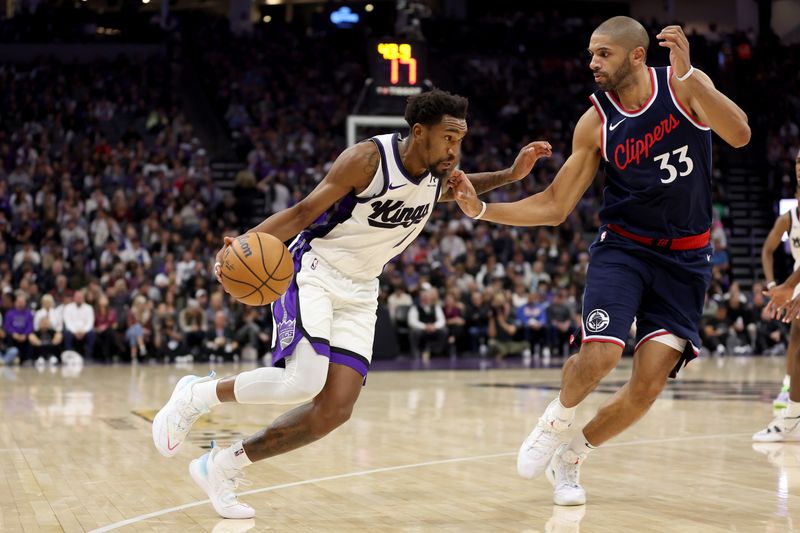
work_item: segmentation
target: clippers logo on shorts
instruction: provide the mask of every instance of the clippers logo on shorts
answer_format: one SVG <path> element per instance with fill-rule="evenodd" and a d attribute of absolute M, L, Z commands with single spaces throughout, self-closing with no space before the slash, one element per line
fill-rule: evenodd
<path fill-rule="evenodd" d="M 588 315 L 585 326 L 590 332 L 595 333 L 605 330 L 610 323 L 610 318 L 607 312 L 601 309 L 595 309 Z"/>
<path fill-rule="evenodd" d="M 381 228 L 409 227 L 424 222 L 427 218 L 430 206 L 426 204 L 414 207 L 406 207 L 403 201 L 387 199 L 383 201 L 377 201 L 370 204 L 374 212 L 368 216 L 368 225 Z"/>
<path fill-rule="evenodd" d="M 245 256 L 245 257 L 249 257 L 252 255 L 252 251 L 250 247 L 249 248 L 248 240 L 247 236 L 243 235 L 237 239 L 239 244 L 242 249 Z"/>
<path fill-rule="evenodd" d="M 285 320 L 277 324 L 278 337 L 281 348 L 284 349 L 291 344 L 294 339 L 295 335 L 296 319 Z"/>

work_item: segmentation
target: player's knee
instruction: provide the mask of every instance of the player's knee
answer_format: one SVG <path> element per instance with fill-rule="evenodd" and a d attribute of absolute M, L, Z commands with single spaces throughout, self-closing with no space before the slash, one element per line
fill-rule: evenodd
<path fill-rule="evenodd" d="M 611 343 L 589 342 L 582 345 L 579 355 L 581 373 L 590 380 L 599 381 L 614 369 L 620 360 L 622 353 L 621 347 Z"/>
<path fill-rule="evenodd" d="M 635 380 L 629 384 L 631 395 L 635 402 L 640 405 L 649 405 L 655 402 L 655 401 L 663 390 L 667 382 L 658 380 L 653 381 Z"/>
<path fill-rule="evenodd" d="M 291 380 L 287 382 L 287 386 L 296 403 L 302 403 L 310 401 L 318 395 L 324 387 L 326 380 L 326 372 L 309 372 L 307 373 L 293 376 Z"/>
<path fill-rule="evenodd" d="M 315 428 L 320 435 L 324 435 L 332 431 L 347 422 L 352 415 L 353 407 L 352 403 L 340 403 L 328 401 L 319 401 L 315 406 Z"/>

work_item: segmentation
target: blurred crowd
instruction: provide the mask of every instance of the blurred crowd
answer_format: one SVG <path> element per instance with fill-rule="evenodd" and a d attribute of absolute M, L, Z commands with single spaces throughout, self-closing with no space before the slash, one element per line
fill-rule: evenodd
<path fill-rule="evenodd" d="M 207 32 L 200 46 L 205 78 L 199 83 L 228 132 L 235 152 L 246 165 L 228 191 L 211 177 L 209 156 L 182 111 L 167 67 L 162 60 L 95 62 L 90 67 L 49 61 L 0 67 L 0 279 L 3 361 L 56 361 L 65 349 L 99 361 L 190 358 L 204 360 L 262 356 L 269 351 L 272 324 L 269 307 L 248 308 L 230 299 L 211 276 L 210 266 L 224 236 L 248 230 L 257 196 L 265 198 L 265 217 L 296 203 L 320 181 L 344 145 L 344 122 L 367 76 L 363 58 L 330 36 L 308 37 L 285 28 L 268 32 L 262 28 L 247 38 L 233 38 L 224 30 Z M 387 267 L 381 277 L 380 300 L 403 352 L 415 357 L 474 355 L 564 356 L 580 326 L 580 307 L 589 259 L 588 249 L 597 232 L 603 173 L 559 228 L 512 228 L 471 221 L 452 203 L 439 205 L 421 237 Z M 543 190 L 569 154 L 572 131 L 593 89 L 576 36 L 586 36 L 595 21 L 538 17 L 474 22 L 503 36 L 497 40 L 452 43 L 438 26 L 425 29 L 431 48 L 434 70 L 441 73 L 440 86 L 470 96 L 470 132 L 464 143 L 462 167 L 468 172 L 500 169 L 511 164 L 520 146 L 534 139 L 549 139 L 554 156 L 537 164 L 530 177 L 487 195 L 493 201 L 513 200 Z M 765 319 L 759 284 L 745 295 L 730 275 L 724 193 L 726 159 L 716 161 L 713 279 L 704 314 L 703 345 L 712 354 L 780 351 L 787 334 L 780 325 Z M 723 87 L 753 73 L 754 39 L 747 35 L 711 33 L 691 36 L 694 55 Z M 775 166 L 786 165 L 786 154 L 798 150 L 797 101 L 785 120 L 768 125 Z M 786 66 L 774 63 L 759 80 Z M 564 46 L 540 46 L 549 39 L 558 39 Z"/>

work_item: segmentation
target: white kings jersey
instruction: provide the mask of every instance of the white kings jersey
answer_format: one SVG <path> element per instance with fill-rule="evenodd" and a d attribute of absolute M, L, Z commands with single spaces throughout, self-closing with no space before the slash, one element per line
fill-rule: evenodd
<path fill-rule="evenodd" d="M 377 146 L 380 156 L 380 164 L 371 182 L 361 194 L 350 193 L 335 204 L 297 237 L 290 247 L 295 259 L 310 249 L 325 261 L 345 275 L 355 280 L 367 280 L 379 277 L 386 263 L 406 249 L 423 229 L 433 210 L 440 194 L 441 181 L 435 178 L 429 173 L 416 180 L 402 165 L 398 145 L 399 133 L 376 136 L 370 139 Z"/>
<path fill-rule="evenodd" d="M 794 262 L 794 270 L 800 269 L 800 221 L 798 218 L 798 210 L 800 206 L 797 208 L 792 208 L 790 211 L 790 227 L 788 233 L 788 237 L 791 251 Z"/>

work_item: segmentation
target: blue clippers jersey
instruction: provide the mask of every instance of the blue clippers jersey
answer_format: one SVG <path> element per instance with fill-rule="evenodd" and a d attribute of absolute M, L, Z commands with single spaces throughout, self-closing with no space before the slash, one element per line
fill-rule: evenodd
<path fill-rule="evenodd" d="M 643 107 L 635 111 L 625 111 L 612 93 L 597 91 L 590 97 L 602 121 L 601 146 L 607 175 L 600 218 L 603 224 L 615 224 L 634 233 L 650 237 L 674 238 L 702 233 L 709 229 L 712 221 L 711 180 L 711 128 L 697 122 L 676 98 L 669 83 L 671 67 L 649 68 L 653 95 Z"/>

